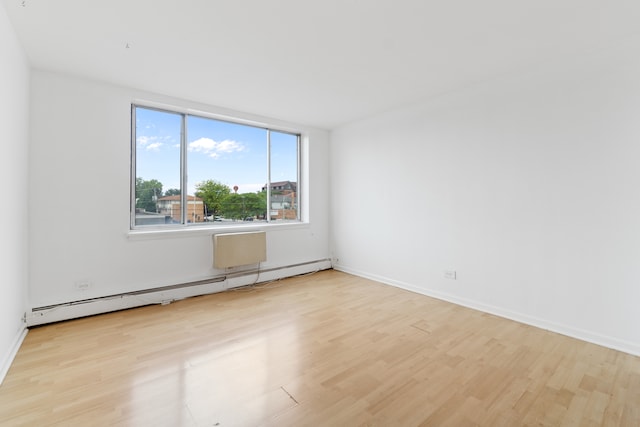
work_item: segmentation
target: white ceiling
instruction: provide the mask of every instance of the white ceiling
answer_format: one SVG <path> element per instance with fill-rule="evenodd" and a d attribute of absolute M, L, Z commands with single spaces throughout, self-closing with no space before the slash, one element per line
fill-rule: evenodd
<path fill-rule="evenodd" d="M 640 0 L 225 0 L 3 0 L 12 23 L 34 67 L 78 75 L 232 109 L 329 129 L 338 125 L 502 75 L 526 71 L 530 67 L 564 61 L 615 45 L 640 31 Z"/>

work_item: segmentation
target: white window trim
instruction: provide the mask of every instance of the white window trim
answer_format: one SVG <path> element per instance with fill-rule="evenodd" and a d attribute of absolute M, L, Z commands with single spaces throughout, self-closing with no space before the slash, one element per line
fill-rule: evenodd
<path fill-rule="evenodd" d="M 149 240 L 171 238 L 198 237 L 225 233 L 249 231 L 264 231 L 268 232 L 275 231 L 281 231 L 295 229 L 307 229 L 311 228 L 310 222 L 299 222 L 293 223 L 268 224 L 270 223 L 236 225 L 206 226 L 175 228 L 166 228 L 162 229 L 158 228 L 140 229 L 129 230 L 126 236 L 129 240 Z"/>

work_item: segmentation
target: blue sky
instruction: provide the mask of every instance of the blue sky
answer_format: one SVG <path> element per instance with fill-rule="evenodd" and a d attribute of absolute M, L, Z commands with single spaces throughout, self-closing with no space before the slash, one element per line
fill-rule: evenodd
<path fill-rule="evenodd" d="M 209 179 L 221 182 L 231 188 L 238 185 L 238 193 L 257 192 L 267 181 L 267 131 L 264 129 L 192 116 L 189 115 L 187 128 L 188 164 L 188 193 L 193 194 L 197 183 Z M 179 114 L 141 108 L 136 109 L 136 176 L 146 180 L 156 179 L 163 183 L 163 190 L 180 187 L 180 140 L 181 118 Z M 271 131 L 271 181 L 297 181 L 296 167 L 297 163 L 296 144 L 296 137 L 289 134 Z"/>

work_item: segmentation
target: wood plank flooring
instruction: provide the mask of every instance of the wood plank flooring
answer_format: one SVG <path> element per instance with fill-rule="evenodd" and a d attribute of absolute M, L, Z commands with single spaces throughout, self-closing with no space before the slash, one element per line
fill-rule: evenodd
<path fill-rule="evenodd" d="M 289 279 L 254 288 L 188 299 L 165 306 L 151 306 L 44 326 L 30 330 L 0 390 L 0 425 L 5 426 L 497 426 L 640 426 L 640 358 L 335 271 L 324 271 L 313 275 Z"/>

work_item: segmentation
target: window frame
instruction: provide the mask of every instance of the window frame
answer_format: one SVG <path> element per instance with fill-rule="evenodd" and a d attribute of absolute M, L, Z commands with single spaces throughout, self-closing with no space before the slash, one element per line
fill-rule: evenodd
<path fill-rule="evenodd" d="M 303 212 L 301 192 L 302 184 L 302 143 L 304 133 L 298 129 L 245 119 L 240 117 L 219 114 L 174 106 L 141 101 L 131 101 L 130 106 L 130 118 L 131 122 L 130 131 L 130 218 L 129 231 L 135 233 L 163 233 L 179 231 L 214 230 L 223 230 L 227 231 L 231 228 L 250 228 L 296 226 L 303 224 Z M 187 219 L 188 205 L 187 200 L 189 191 L 182 191 L 187 187 L 188 169 L 188 120 L 189 116 L 266 130 L 267 153 L 266 160 L 266 220 L 253 223 L 242 223 L 219 224 L 206 222 L 200 223 L 189 223 Z M 181 127 L 180 136 L 180 171 L 181 223 L 146 225 L 136 225 L 136 181 L 137 153 L 137 131 L 136 112 L 138 108 L 179 115 Z M 296 137 L 296 190 L 295 194 L 296 214 L 295 220 L 284 222 L 275 222 L 271 218 L 271 152 L 271 131 Z"/>

